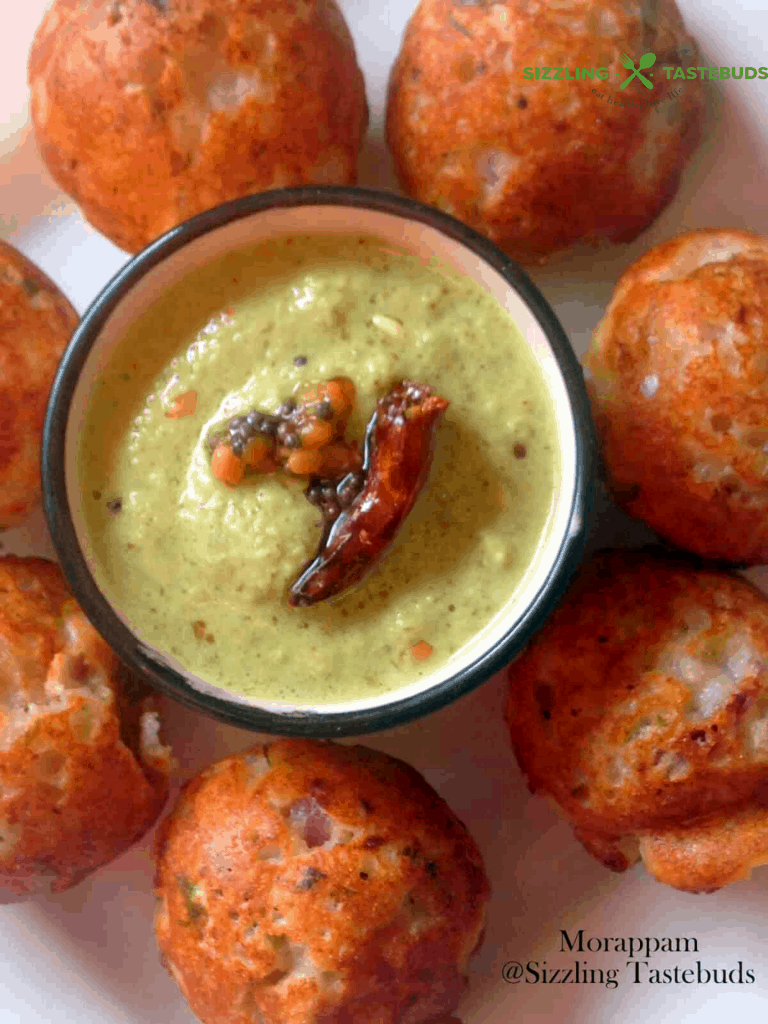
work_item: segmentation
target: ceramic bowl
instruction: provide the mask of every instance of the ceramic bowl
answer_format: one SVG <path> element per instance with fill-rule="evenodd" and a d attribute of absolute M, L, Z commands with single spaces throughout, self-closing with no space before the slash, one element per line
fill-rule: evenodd
<path fill-rule="evenodd" d="M 45 515 L 65 574 L 87 616 L 122 659 L 152 684 L 180 702 L 233 725 L 275 734 L 326 737 L 362 734 L 394 726 L 436 710 L 482 683 L 512 660 L 555 607 L 583 552 L 595 458 L 594 434 L 580 366 L 553 311 L 525 273 L 489 241 L 450 216 L 418 202 L 388 193 L 349 187 L 301 187 L 253 195 L 212 209 L 169 231 L 126 264 L 87 310 L 64 356 L 53 387 L 44 431 L 43 478 Z M 97 583 L 82 512 L 77 466 L 79 435 L 92 385 L 126 330 L 161 294 L 190 271 L 224 254 L 267 239 L 299 233 L 368 235 L 382 239 L 428 262 L 434 259 L 475 280 L 509 312 L 539 362 L 555 412 L 562 474 L 549 529 L 522 583 L 492 622 L 456 658 L 418 682 L 365 701 L 297 707 L 239 696 L 192 674 L 166 652 L 156 650 L 139 637 Z"/>

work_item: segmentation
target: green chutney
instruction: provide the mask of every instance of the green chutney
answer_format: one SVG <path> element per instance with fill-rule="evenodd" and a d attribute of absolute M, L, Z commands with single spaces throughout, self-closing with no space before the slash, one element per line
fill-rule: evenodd
<path fill-rule="evenodd" d="M 261 701 L 311 705 L 377 698 L 439 671 L 497 616 L 523 582 L 551 527 L 561 469 L 553 403 L 535 357 L 508 313 L 476 283 L 437 263 L 429 266 L 377 239 L 342 236 L 292 236 L 232 252 L 186 275 L 131 324 L 92 389 L 77 458 L 88 546 L 98 585 L 142 640 L 210 684 Z M 215 425 L 255 407 L 268 412 L 319 381 L 342 375 L 352 378 L 359 392 L 346 436 L 361 439 L 377 399 L 403 378 L 428 385 L 451 402 L 437 432 L 432 474 L 392 549 L 365 582 L 334 600 L 306 608 L 289 608 L 286 590 L 316 551 L 320 535 L 318 510 L 305 499 L 306 477 L 254 476 L 233 489 L 213 478 L 208 439 Z M 167 416 L 174 398 L 196 391 L 196 412 L 181 419 Z"/>

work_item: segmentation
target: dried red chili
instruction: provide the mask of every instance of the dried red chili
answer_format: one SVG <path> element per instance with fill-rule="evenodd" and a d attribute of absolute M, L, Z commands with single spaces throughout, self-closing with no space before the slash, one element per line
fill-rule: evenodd
<path fill-rule="evenodd" d="M 438 423 L 449 403 L 426 386 L 405 380 L 377 403 L 377 407 L 367 427 L 362 475 L 348 475 L 337 484 L 335 497 L 328 491 L 318 503 L 323 511 L 324 529 L 317 554 L 290 588 L 288 602 L 290 606 L 309 606 L 334 596 L 363 579 L 388 549 L 412 508 L 427 480 L 432 461 L 434 437 Z M 357 487 L 356 496 L 349 500 L 349 487 Z M 307 496 L 312 500 L 310 487 Z"/>

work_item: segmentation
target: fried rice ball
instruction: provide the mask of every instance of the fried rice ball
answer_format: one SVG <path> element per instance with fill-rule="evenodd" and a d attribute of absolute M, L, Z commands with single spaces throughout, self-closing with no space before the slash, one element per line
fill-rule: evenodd
<path fill-rule="evenodd" d="M 202 1024 L 418 1024 L 454 1010 L 463 991 L 468 960 L 480 943 L 488 888 L 479 852 L 464 826 L 412 767 L 368 748 L 302 740 L 282 740 L 218 762 L 188 783 L 158 836 L 156 933 L 163 959 Z"/>
<path fill-rule="evenodd" d="M 85 618 L 70 593 L 59 567 L 45 559 L 7 557 L 0 559 L 0 903 L 37 894 L 61 893 L 125 851 L 153 825 L 167 796 L 170 755 L 159 739 L 160 718 L 151 701 L 141 700 L 141 689 L 127 676 L 116 657 Z"/>
<path fill-rule="evenodd" d="M 411 195 L 451 213 L 491 239 L 522 263 L 543 262 L 548 255 L 579 242 L 630 242 L 654 221 L 675 195 L 683 168 L 699 141 L 703 116 L 703 90 L 697 81 L 676 82 L 680 93 L 669 100 L 662 65 L 697 64 L 695 43 L 688 36 L 674 0 L 642 5 L 626 0 L 564 0 L 533 5 L 526 0 L 421 0 L 409 23 L 390 80 L 387 116 L 387 138 L 403 188 Z M 630 53 L 637 61 L 647 50 L 656 54 L 653 94 L 638 80 L 619 90 L 629 73 L 620 60 Z M 582 68 L 607 70 L 608 79 L 581 78 Z M 547 66 L 547 78 L 535 79 L 536 69 Z"/>
<path fill-rule="evenodd" d="M 32 114 L 42 158 L 58 185 L 78 202 L 88 221 L 122 249 L 133 253 L 179 222 L 225 201 L 272 188 L 303 184 L 350 184 L 356 181 L 358 156 L 368 119 L 364 85 L 349 30 L 334 0 L 94 0 L 55 0 L 36 33 L 29 60 Z"/>
<path fill-rule="evenodd" d="M 753 868 L 768 862 L 768 600 L 740 577 L 638 552 L 601 552 L 588 561 L 558 610 L 520 659 L 508 668 L 509 694 L 506 716 L 517 758 L 532 791 L 549 795 L 568 818 L 584 847 L 608 868 L 621 872 L 641 857 L 647 870 L 658 880 L 681 890 L 706 893 L 749 876 Z"/>
<path fill-rule="evenodd" d="M 17 526 L 26 520 L 41 498 L 40 451 L 43 423 L 50 390 L 59 360 L 78 322 L 77 313 L 53 282 L 28 259 L 9 244 L 0 241 L 0 529 Z"/>
<path fill-rule="evenodd" d="M 709 559 L 748 564 L 768 563 L 768 239 L 747 232 L 725 229 L 692 231 L 652 249 L 628 269 L 620 279 L 585 361 L 593 379 L 588 384 L 611 490 L 619 505 L 675 544 Z"/>

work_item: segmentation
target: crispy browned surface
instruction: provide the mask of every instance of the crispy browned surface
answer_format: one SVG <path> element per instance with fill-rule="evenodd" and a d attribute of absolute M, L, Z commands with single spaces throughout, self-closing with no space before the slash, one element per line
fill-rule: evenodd
<path fill-rule="evenodd" d="M 174 810 L 161 827 L 157 847 L 157 937 L 164 960 L 202 1024 L 412 1024 L 454 1011 L 464 987 L 465 966 L 480 937 L 488 889 L 478 849 L 462 824 L 417 772 L 402 762 L 366 748 L 297 740 L 282 740 L 215 763 L 185 787 Z"/>
<path fill-rule="evenodd" d="M 695 230 L 652 249 L 623 274 L 585 361 L 593 376 L 590 391 L 613 493 L 624 508 L 678 545 L 708 558 L 757 564 L 768 562 L 768 239 L 741 230 Z"/>
<path fill-rule="evenodd" d="M 37 31 L 29 62 L 33 118 L 43 159 L 59 185 L 77 200 L 89 221 L 122 249 L 136 251 L 179 222 L 227 200 L 281 185 L 355 183 L 358 154 L 368 117 L 362 76 L 357 66 L 351 35 L 334 0 L 302 0 L 289 4 L 268 0 L 105 0 L 57 0 Z"/>
<path fill-rule="evenodd" d="M 45 410 L 58 361 L 78 322 L 78 317 L 74 309 L 50 279 L 22 254 L 6 243 L 0 241 L 0 529 L 17 525 L 26 519 L 40 498 L 40 447 Z"/>
<path fill-rule="evenodd" d="M 0 890 L 17 896 L 63 891 L 124 851 L 154 823 L 168 794 L 169 753 L 152 739 L 152 727 L 159 720 L 150 703 L 133 703 L 128 680 L 115 656 L 90 625 L 71 596 L 58 566 L 44 559 L 7 557 L 0 560 Z"/>
<path fill-rule="evenodd" d="M 387 118 L 388 141 L 404 188 L 411 194 L 460 218 L 524 262 L 536 261 L 579 240 L 630 242 L 658 216 L 675 194 L 683 167 L 698 143 L 703 109 L 702 88 L 696 81 L 684 81 L 681 95 L 656 107 L 627 108 L 606 102 L 605 98 L 658 99 L 667 92 L 665 75 L 657 69 L 653 95 L 635 80 L 622 92 L 618 87 L 628 74 L 619 62 L 620 55 L 654 51 L 657 66 L 697 63 L 695 45 L 687 34 L 673 0 L 642 6 L 647 21 L 640 16 L 641 5 L 615 0 L 573 0 L 569 3 L 533 4 L 525 0 L 459 2 L 455 0 L 422 0 L 410 21 L 391 77 Z M 608 81 L 535 80 L 523 78 L 524 67 L 609 68 Z"/>
<path fill-rule="evenodd" d="M 715 888 L 749 870 L 751 847 L 768 779 L 768 602 L 746 580 L 720 572 L 701 571 L 636 552 L 608 552 L 589 559 L 563 603 L 524 655 L 510 667 L 507 719 L 517 757 L 533 791 L 551 794 L 573 823 L 578 837 L 592 854 L 614 870 L 624 870 L 630 862 L 627 840 L 641 840 L 641 852 L 650 851 L 646 866 L 670 884 L 687 889 Z M 734 828 L 728 863 L 696 865 L 695 844 L 703 816 L 715 816 L 724 830 L 744 812 L 749 826 Z M 662 866 L 677 855 L 680 869 Z"/>
<path fill-rule="evenodd" d="M 640 842 L 640 851 L 646 867 L 658 880 L 675 887 L 694 892 L 712 892 L 727 884 L 748 878 L 754 868 L 768 863 L 768 809 L 758 806 L 748 806 L 737 812 L 724 812 L 685 828 L 669 830 L 656 835 L 644 835 Z"/>

